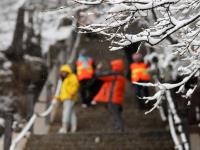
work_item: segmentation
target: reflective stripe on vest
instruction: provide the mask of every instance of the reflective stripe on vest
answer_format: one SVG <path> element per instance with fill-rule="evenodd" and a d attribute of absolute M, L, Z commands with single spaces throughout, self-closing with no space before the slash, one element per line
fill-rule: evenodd
<path fill-rule="evenodd" d="M 79 80 L 92 78 L 94 71 L 92 65 L 93 61 L 92 63 L 92 60 L 88 60 L 87 65 L 83 65 L 83 62 L 79 61 L 77 61 L 77 75 Z"/>
<path fill-rule="evenodd" d="M 150 76 L 147 69 L 147 65 L 143 63 L 133 63 L 131 66 L 131 78 L 132 82 L 144 81 L 148 81 L 150 80 Z"/>

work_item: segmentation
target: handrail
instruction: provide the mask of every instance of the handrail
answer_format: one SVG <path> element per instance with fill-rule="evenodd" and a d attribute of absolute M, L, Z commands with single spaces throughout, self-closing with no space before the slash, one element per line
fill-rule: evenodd
<path fill-rule="evenodd" d="M 187 139 L 186 135 L 183 131 L 183 129 L 181 125 L 181 121 L 182 123 L 181 119 L 177 113 L 175 107 L 174 103 L 172 99 L 172 97 L 170 91 L 167 90 L 166 92 L 166 96 L 169 106 L 170 111 L 170 115 L 172 115 L 172 118 L 167 117 L 169 118 L 169 125 L 170 124 L 171 124 L 170 121 L 173 121 L 174 120 L 176 125 L 178 125 L 178 130 L 180 134 L 181 145 L 182 143 L 183 145 L 185 150 L 189 150 L 190 148 L 189 143 Z M 170 130 L 174 130 L 176 130 L 172 128 L 175 128 L 174 125 L 171 125 L 171 126 Z M 172 134 L 176 134 L 172 132 L 174 131 L 172 131 L 171 134 L 173 139 L 174 140 L 175 140 L 173 137 L 173 136 L 177 136 L 178 135 L 174 135 Z M 178 145 L 177 142 L 178 141 L 174 141 L 175 144 L 176 146 L 176 144 L 179 146 L 179 144 Z"/>
<path fill-rule="evenodd" d="M 20 133 L 13 141 L 10 147 L 10 150 L 14 150 L 17 144 L 24 136 L 28 131 L 30 129 L 34 122 L 37 117 L 37 115 L 35 114 L 33 114 L 29 121 Z"/>
<path fill-rule="evenodd" d="M 30 118 L 28 122 L 21 132 L 19 134 L 12 142 L 11 147 L 10 145 L 10 150 L 15 150 L 15 148 L 20 140 L 22 139 L 32 126 L 35 121 L 37 117 L 45 117 L 50 114 L 57 102 L 57 100 L 53 99 L 50 106 L 49 106 L 47 110 L 41 113 L 34 113 L 31 118 Z M 59 80 L 58 81 L 55 94 L 57 97 L 59 94 L 59 93 L 61 86 L 62 82 L 63 81 Z"/>
<path fill-rule="evenodd" d="M 181 145 L 179 140 L 176 134 L 175 129 L 173 122 L 172 113 L 169 108 L 168 113 L 168 118 L 170 130 L 171 135 L 175 145 L 175 149 L 182 150 L 183 150 L 183 149 L 182 145 Z"/>

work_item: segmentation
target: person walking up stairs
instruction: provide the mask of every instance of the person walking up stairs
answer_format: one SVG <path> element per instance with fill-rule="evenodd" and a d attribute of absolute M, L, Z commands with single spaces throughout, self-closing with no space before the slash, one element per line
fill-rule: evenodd
<path fill-rule="evenodd" d="M 55 98 L 63 103 L 62 124 L 62 126 L 59 130 L 59 133 L 67 133 L 70 126 L 71 124 L 71 132 L 76 132 L 77 128 L 77 119 L 76 114 L 74 109 L 74 105 L 77 98 L 78 88 L 79 88 L 79 84 L 78 80 L 76 76 L 72 71 L 72 70 L 69 65 L 62 65 L 60 69 L 60 76 L 63 82 L 62 83 L 60 93 L 60 95 Z"/>
<path fill-rule="evenodd" d="M 107 103 L 108 104 L 108 108 L 113 118 L 114 122 L 114 128 L 115 130 L 120 132 L 124 131 L 124 125 L 122 117 L 122 105 L 123 107 L 125 89 L 126 81 L 125 77 L 123 76 L 124 70 L 124 64 L 122 59 L 118 59 L 111 61 L 111 67 L 112 71 L 108 72 L 103 72 L 97 73 L 96 77 L 97 76 L 99 76 L 99 79 L 103 81 L 103 84 L 97 95 L 94 97 L 93 104 L 97 102 L 103 103 Z"/>

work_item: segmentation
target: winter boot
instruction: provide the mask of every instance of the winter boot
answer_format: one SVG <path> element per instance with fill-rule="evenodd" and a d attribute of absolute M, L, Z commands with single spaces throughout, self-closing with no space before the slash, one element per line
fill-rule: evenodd
<path fill-rule="evenodd" d="M 61 128 L 59 129 L 58 133 L 62 134 L 66 134 L 67 133 L 68 125 L 69 124 L 63 123 Z"/>

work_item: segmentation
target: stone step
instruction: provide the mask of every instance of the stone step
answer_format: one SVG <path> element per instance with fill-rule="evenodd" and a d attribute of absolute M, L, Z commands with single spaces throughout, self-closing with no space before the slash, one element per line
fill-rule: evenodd
<path fill-rule="evenodd" d="M 132 100 L 132 98 L 127 98 L 128 100 L 125 104 L 123 110 L 123 116 L 125 124 L 125 132 L 119 133 L 113 132 L 113 125 L 112 118 L 108 110 L 106 105 L 99 105 L 85 109 L 81 107 L 81 103 L 79 101 L 75 107 L 78 119 L 78 132 L 73 134 L 56 134 L 61 126 L 62 105 L 57 110 L 56 116 L 55 120 L 51 123 L 49 133 L 48 135 L 32 135 L 28 141 L 25 150 L 174 150 L 174 145 L 169 134 L 169 131 L 165 130 L 165 125 L 160 119 L 158 111 L 154 110 L 153 112 L 148 115 L 145 115 L 145 110 L 139 110 L 136 105 Z"/>
<path fill-rule="evenodd" d="M 76 110 L 78 118 L 78 130 L 81 132 L 90 132 L 101 131 L 105 131 L 110 132 L 108 131 L 112 130 L 113 125 L 112 118 L 109 112 L 106 107 L 102 106 L 97 106 L 85 109 L 81 108 L 80 104 L 76 104 Z M 147 115 L 143 114 L 146 112 L 144 110 L 140 110 L 136 109 L 129 104 L 126 104 L 124 108 L 123 115 L 125 126 L 128 129 L 133 129 L 143 127 L 141 128 L 158 127 L 163 127 L 164 129 L 164 125 L 162 121 L 160 120 L 158 112 L 156 110 L 151 113 L 152 114 Z M 58 131 L 61 125 L 61 113 L 62 107 L 57 114 L 55 119 L 51 126 L 50 131 L 54 133 Z"/>
<path fill-rule="evenodd" d="M 92 133 L 87 133 L 63 134 L 59 134 L 37 135 L 32 135 L 28 142 L 25 150 L 62 150 L 66 149 L 77 150 L 95 149 L 99 150 L 104 149 L 115 150 L 119 149 L 120 150 L 130 149 L 139 150 L 160 150 L 162 146 L 162 150 L 172 150 L 173 148 L 173 144 L 171 140 L 168 132 L 162 130 L 158 130 L 154 131 L 149 129 L 147 131 L 147 129 L 143 131 L 139 131 L 131 132 L 129 131 L 124 133 L 104 132 L 95 133 L 91 132 Z"/>

